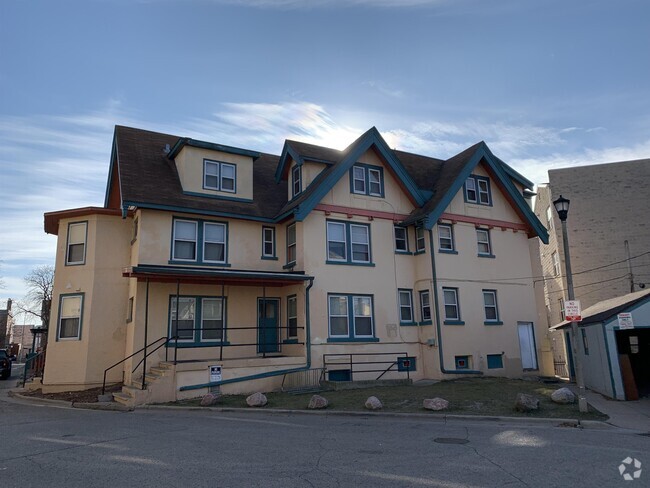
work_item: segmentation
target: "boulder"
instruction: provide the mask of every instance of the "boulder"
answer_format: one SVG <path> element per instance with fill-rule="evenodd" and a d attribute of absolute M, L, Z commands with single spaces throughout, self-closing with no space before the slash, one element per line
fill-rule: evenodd
<path fill-rule="evenodd" d="M 220 395 L 211 393 L 208 393 L 202 397 L 200 404 L 200 406 L 211 406 L 217 403 L 220 397 Z"/>
<path fill-rule="evenodd" d="M 554 391 L 551 395 L 551 399 L 554 403 L 563 404 L 570 404 L 575 402 L 576 397 L 574 393 L 567 387 L 563 387 Z"/>
<path fill-rule="evenodd" d="M 521 412 L 527 412 L 534 411 L 539 409 L 539 400 L 533 396 L 528 394 L 518 393 L 516 399 L 515 406 L 515 410 Z"/>
<path fill-rule="evenodd" d="M 378 410 L 382 409 L 382 404 L 380 400 L 376 397 L 375 396 L 371 396 L 366 400 L 365 404 L 365 408 L 369 410 Z"/>
<path fill-rule="evenodd" d="M 328 404 L 328 400 L 325 398 L 319 395 L 313 395 L 310 400 L 307 408 L 310 409 L 322 409 L 327 408 Z"/>
<path fill-rule="evenodd" d="M 256 392 L 246 398 L 246 402 L 249 407 L 262 407 L 264 406 L 269 402 L 264 394 L 260 392 Z"/>
<path fill-rule="evenodd" d="M 438 411 L 447 409 L 449 405 L 448 401 L 442 398 L 437 397 L 432 399 L 423 399 L 423 408 L 430 410 Z"/>

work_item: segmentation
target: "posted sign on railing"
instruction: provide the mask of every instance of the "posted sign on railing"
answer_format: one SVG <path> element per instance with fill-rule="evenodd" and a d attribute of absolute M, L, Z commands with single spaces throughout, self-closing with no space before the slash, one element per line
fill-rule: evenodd
<path fill-rule="evenodd" d="M 565 310 L 565 320 L 573 322 L 577 322 L 581 321 L 581 309 L 579 300 L 568 300 L 564 302 Z"/>

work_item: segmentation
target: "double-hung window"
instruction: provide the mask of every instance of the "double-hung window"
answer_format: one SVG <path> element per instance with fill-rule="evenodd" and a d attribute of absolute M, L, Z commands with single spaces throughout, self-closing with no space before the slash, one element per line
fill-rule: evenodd
<path fill-rule="evenodd" d="M 302 189 L 301 166 L 295 165 L 292 169 L 292 197 L 294 197 L 301 193 Z"/>
<path fill-rule="evenodd" d="M 174 220 L 174 231 L 172 256 L 174 260 L 191 261 L 197 261 L 198 222 L 194 221 L 178 220 Z"/>
<path fill-rule="evenodd" d="M 221 297 L 190 297 L 186 296 L 180 297 L 172 296 L 170 302 L 169 327 L 170 337 L 182 343 L 193 342 L 221 342 L 225 340 L 225 300 Z"/>
<path fill-rule="evenodd" d="M 485 321 L 487 325 L 491 323 L 498 324 L 499 322 L 499 317 L 497 301 L 497 292 L 494 290 L 483 290 L 484 309 L 485 315 Z"/>
<path fill-rule="evenodd" d="M 295 223 L 288 226 L 287 228 L 286 247 L 287 245 L 286 254 L 287 266 L 295 264 L 296 260 L 296 227 Z"/>
<path fill-rule="evenodd" d="M 204 222 L 204 229 L 203 261 L 211 263 L 225 263 L 226 259 L 226 224 Z"/>
<path fill-rule="evenodd" d="M 171 262 L 188 262 L 227 266 L 227 223 L 210 222 L 199 220 L 173 219 Z"/>
<path fill-rule="evenodd" d="M 483 176 L 471 175 L 466 180 L 464 186 L 464 191 L 465 201 L 469 203 L 473 203 L 481 205 L 491 205 L 491 193 L 489 179 Z"/>
<path fill-rule="evenodd" d="M 204 160 L 204 176 L 203 185 L 205 189 L 215 190 L 233 193 L 236 193 L 236 165 L 222 162 L 208 160 Z"/>
<path fill-rule="evenodd" d="M 297 313 L 297 297 L 295 295 L 287 297 L 287 336 L 289 339 L 293 338 L 297 338 L 298 334 Z"/>
<path fill-rule="evenodd" d="M 422 226 L 418 226 L 417 228 L 416 226 L 416 252 L 419 253 L 425 252 L 425 234 L 424 229 Z"/>
<path fill-rule="evenodd" d="M 172 297 L 171 301 L 170 320 L 170 337 L 185 341 L 194 339 L 195 317 L 196 299 L 193 297 L 180 297 L 177 302 L 177 297 Z"/>
<path fill-rule="evenodd" d="M 449 323 L 450 322 L 459 323 L 461 319 L 460 315 L 460 311 L 458 297 L 458 288 L 443 288 L 443 301 L 445 317 L 445 322 Z"/>
<path fill-rule="evenodd" d="M 275 227 L 262 227 L 262 258 L 267 259 L 276 259 L 275 242 Z"/>
<path fill-rule="evenodd" d="M 209 341 L 213 340 L 220 341 L 224 341 L 224 321 L 223 298 L 202 298 L 201 328 L 201 332 L 200 336 L 202 341 Z"/>
<path fill-rule="evenodd" d="M 454 252 L 454 243 L 452 227 L 451 225 L 438 224 L 439 250 L 443 252 Z"/>
<path fill-rule="evenodd" d="M 67 339 L 80 339 L 81 335 L 81 325 L 83 298 L 83 294 L 77 295 L 66 295 L 60 297 L 59 319 L 58 330 L 58 339 L 62 340 Z"/>
<path fill-rule="evenodd" d="M 66 265 L 80 265 L 85 263 L 87 227 L 87 222 L 79 222 L 75 223 L 70 223 L 68 226 L 67 244 L 66 257 Z"/>
<path fill-rule="evenodd" d="M 329 339 L 340 340 L 367 339 L 374 339 L 373 306 L 371 296 L 348 295 L 340 295 L 330 294 L 328 298 Z"/>
<path fill-rule="evenodd" d="M 491 244 L 490 240 L 489 229 L 484 229 L 478 228 L 476 229 L 478 252 L 478 256 L 492 256 Z"/>
<path fill-rule="evenodd" d="M 383 197 L 384 193 L 383 172 L 382 168 L 363 164 L 356 164 L 351 169 L 350 180 L 351 178 L 351 193 Z"/>
<path fill-rule="evenodd" d="M 412 291 L 405 289 L 401 289 L 398 291 L 399 301 L 399 313 L 400 323 L 405 324 L 411 324 L 414 322 L 413 311 L 413 306 Z"/>
<path fill-rule="evenodd" d="M 366 224 L 358 224 L 346 222 L 327 221 L 327 262 L 335 264 L 341 263 L 360 264 L 369 264 L 371 260 L 370 237 L 370 227 Z"/>
<path fill-rule="evenodd" d="M 430 299 L 430 295 L 428 290 L 423 290 L 419 292 L 420 301 L 421 317 L 422 322 L 432 321 L 431 310 Z"/>
<path fill-rule="evenodd" d="M 395 252 L 408 252 L 408 232 L 407 228 L 395 225 L 394 227 L 395 241 Z"/>

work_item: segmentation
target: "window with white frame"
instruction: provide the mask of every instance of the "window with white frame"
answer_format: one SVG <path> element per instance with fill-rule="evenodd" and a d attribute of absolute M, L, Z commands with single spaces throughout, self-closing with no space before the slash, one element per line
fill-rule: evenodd
<path fill-rule="evenodd" d="M 381 170 L 377 169 L 368 168 L 368 191 L 369 195 L 374 196 L 382 196 L 382 191 Z"/>
<path fill-rule="evenodd" d="M 452 226 L 444 224 L 438 224 L 439 249 L 442 251 L 454 251 L 454 243 Z"/>
<path fill-rule="evenodd" d="M 559 256 L 557 252 L 553 252 L 552 255 L 552 262 L 553 266 L 554 276 L 560 276 L 561 271 L 560 264 Z"/>
<path fill-rule="evenodd" d="M 445 316 L 445 320 L 450 321 L 460 321 L 460 314 L 458 298 L 458 288 L 443 288 L 443 301 Z"/>
<path fill-rule="evenodd" d="M 295 264 L 296 260 L 296 227 L 295 223 L 288 226 L 287 228 L 286 247 L 287 245 L 286 255 L 287 265 Z"/>
<path fill-rule="evenodd" d="M 178 219 L 174 220 L 173 241 L 173 247 L 172 256 L 174 260 L 193 261 L 197 261 L 198 222 L 194 221 L 190 221 Z"/>
<path fill-rule="evenodd" d="M 419 292 L 420 302 L 421 320 L 424 322 L 432 320 L 431 311 L 430 298 L 430 294 L 428 290 L 423 290 Z"/>
<path fill-rule="evenodd" d="M 236 166 L 233 164 L 208 160 L 204 160 L 204 178 L 203 185 L 205 189 L 215 190 L 234 193 L 236 190 Z"/>
<path fill-rule="evenodd" d="M 327 221 L 327 261 L 331 263 L 342 263 L 359 264 L 370 263 L 371 259 L 370 240 L 370 227 L 366 224 L 359 224 L 347 222 Z"/>
<path fill-rule="evenodd" d="M 58 339 L 62 340 L 67 339 L 79 339 L 81 334 L 81 324 L 83 300 L 83 295 L 66 295 L 60 297 L 60 308 L 58 328 Z"/>
<path fill-rule="evenodd" d="M 178 337 L 178 341 L 194 340 L 195 317 L 196 301 L 195 297 L 180 297 L 177 304 L 177 297 L 172 297 L 171 301 L 170 320 L 170 337 L 174 338 Z"/>
<path fill-rule="evenodd" d="M 81 265 L 85 263 L 87 229 L 87 222 L 79 222 L 75 223 L 70 223 L 68 226 L 67 244 L 66 257 L 66 265 Z"/>
<path fill-rule="evenodd" d="M 301 193 L 302 189 L 301 166 L 295 165 L 292 169 L 292 198 Z"/>
<path fill-rule="evenodd" d="M 466 201 L 473 203 L 477 203 L 477 198 L 476 181 L 472 177 L 468 177 L 465 183 L 465 197 Z"/>
<path fill-rule="evenodd" d="M 201 331 L 200 336 L 202 341 L 224 341 L 224 317 L 223 302 L 222 298 L 203 298 L 201 301 Z"/>
<path fill-rule="evenodd" d="M 275 245 L 275 228 L 271 227 L 262 227 L 262 233 L 263 237 L 262 250 L 263 251 L 262 256 L 268 258 L 273 258 L 276 256 Z"/>
<path fill-rule="evenodd" d="M 366 194 L 366 184 L 365 171 L 363 167 L 357 166 L 353 166 L 352 170 L 353 186 L 353 193 L 362 194 Z"/>
<path fill-rule="evenodd" d="M 297 311 L 297 297 L 295 295 L 287 297 L 287 334 L 288 338 L 297 338 L 298 334 Z"/>
<path fill-rule="evenodd" d="M 422 226 L 418 226 L 417 228 L 416 226 L 416 252 L 425 252 L 425 234 L 424 229 Z"/>
<path fill-rule="evenodd" d="M 383 173 L 382 168 L 361 164 L 355 164 L 351 169 L 351 189 L 352 193 L 373 196 L 383 196 Z"/>
<path fill-rule="evenodd" d="M 178 297 L 178 307 L 176 296 L 170 297 L 169 329 L 170 337 L 176 340 L 176 335 L 180 344 L 189 343 L 220 343 L 225 340 L 226 321 L 225 312 L 225 300 L 221 297 L 207 297 L 185 296 Z"/>
<path fill-rule="evenodd" d="M 353 326 L 354 336 L 358 338 L 363 337 L 370 337 L 374 336 L 372 310 L 372 298 L 368 296 L 352 296 L 353 310 Z"/>
<path fill-rule="evenodd" d="M 371 296 L 330 294 L 328 298 L 329 339 L 349 340 L 374 338 L 373 309 Z"/>
<path fill-rule="evenodd" d="M 491 249 L 490 237 L 488 229 L 483 229 L 477 228 L 476 230 L 478 251 L 478 255 L 489 256 L 492 254 Z"/>
<path fill-rule="evenodd" d="M 464 193 L 465 201 L 469 203 L 473 203 L 481 205 L 491 205 L 491 193 L 489 179 L 486 177 L 475 175 L 470 175 L 466 180 L 464 186 Z"/>
<path fill-rule="evenodd" d="M 329 336 L 332 338 L 342 338 L 350 336 L 348 303 L 348 296 L 342 295 L 330 295 L 328 298 L 329 332 Z"/>
<path fill-rule="evenodd" d="M 484 205 L 489 205 L 491 204 L 489 184 L 488 180 L 481 178 L 477 178 L 478 196 L 478 203 Z"/>
<path fill-rule="evenodd" d="M 497 302 L 497 292 L 494 290 L 483 290 L 484 307 L 485 317 L 485 322 L 498 322 L 499 318 Z"/>
<path fill-rule="evenodd" d="M 394 227 L 395 239 L 395 250 L 398 252 L 408 252 L 408 233 L 407 228 L 395 225 Z"/>
<path fill-rule="evenodd" d="M 225 263 L 226 259 L 226 224 L 212 223 L 204 222 L 204 236 L 203 259 L 204 262 L 217 263 Z"/>
<path fill-rule="evenodd" d="M 411 323 L 414 321 L 413 314 L 412 291 L 407 289 L 401 289 L 398 291 L 399 303 L 399 313 L 400 323 Z"/>

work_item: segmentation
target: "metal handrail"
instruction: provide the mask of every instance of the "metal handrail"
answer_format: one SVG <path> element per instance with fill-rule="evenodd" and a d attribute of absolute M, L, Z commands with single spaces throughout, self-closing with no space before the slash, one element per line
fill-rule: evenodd
<path fill-rule="evenodd" d="M 390 360 L 382 361 L 354 361 L 354 356 L 394 356 L 408 358 L 408 353 L 404 352 L 370 352 L 366 353 L 351 353 L 329 354 L 323 354 L 323 365 L 325 369 L 329 371 L 328 366 L 335 365 L 345 365 L 350 367 L 350 379 L 352 380 L 354 373 L 382 373 L 375 379 L 378 380 L 393 368 L 399 362 Z M 370 365 L 372 364 L 388 364 L 388 367 L 384 369 L 369 369 L 355 370 L 354 365 Z M 339 361 L 328 362 L 328 358 L 334 358 L 335 356 Z M 407 379 L 410 379 L 409 369 L 405 369 Z"/>
<path fill-rule="evenodd" d="M 173 338 L 166 336 L 164 336 L 143 347 L 137 351 L 128 356 L 109 367 L 104 370 L 102 390 L 102 395 L 105 394 L 106 380 L 107 372 L 117 366 L 123 363 L 129 359 L 157 343 L 164 340 L 164 341 L 160 346 L 165 344 Z M 145 357 L 156 351 L 160 347 L 158 347 L 146 355 Z"/>
<path fill-rule="evenodd" d="M 34 362 L 38 359 L 45 356 L 46 350 L 45 350 L 38 353 L 26 360 L 24 366 L 23 379 L 23 383 L 22 385 L 24 389 L 27 380 L 27 376 L 29 369 L 28 365 Z"/>

